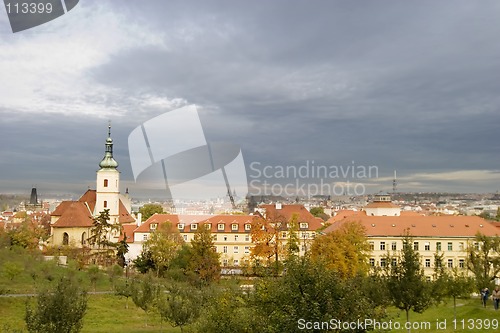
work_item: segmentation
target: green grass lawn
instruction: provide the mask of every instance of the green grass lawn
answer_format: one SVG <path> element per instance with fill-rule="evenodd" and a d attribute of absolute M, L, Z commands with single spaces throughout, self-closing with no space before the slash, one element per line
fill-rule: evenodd
<path fill-rule="evenodd" d="M 84 318 L 84 323 L 82 332 L 111 332 L 109 333 L 118 332 L 126 333 L 139 332 L 163 332 L 167 333 L 180 332 L 180 329 L 174 328 L 165 323 L 160 323 L 159 315 L 154 313 L 146 315 L 143 310 L 136 307 L 129 298 L 129 306 L 126 310 L 126 299 L 113 295 L 89 295 L 87 312 Z M 20 297 L 16 298 L 0 298 L 0 332 L 12 332 L 25 331 L 24 319 L 26 299 L 25 297 Z"/>
<path fill-rule="evenodd" d="M 410 312 L 410 322 L 415 323 L 425 322 L 430 324 L 430 328 L 413 329 L 412 332 L 496 332 L 500 331 L 500 310 L 495 312 L 491 298 L 487 307 L 483 308 L 479 298 L 473 298 L 468 300 L 457 300 L 456 319 L 457 317 L 456 328 L 453 322 L 454 316 L 453 301 L 451 300 L 443 304 L 431 308 L 421 314 Z M 394 321 L 400 323 L 403 328 L 406 320 L 406 313 L 392 308 L 389 312 Z M 481 324 L 493 323 L 491 322 L 496 319 L 496 329 L 491 325 L 489 329 L 484 328 L 480 329 L 477 327 Z M 437 329 L 438 321 L 443 329 Z M 406 330 L 393 330 L 390 332 L 400 332 Z"/>

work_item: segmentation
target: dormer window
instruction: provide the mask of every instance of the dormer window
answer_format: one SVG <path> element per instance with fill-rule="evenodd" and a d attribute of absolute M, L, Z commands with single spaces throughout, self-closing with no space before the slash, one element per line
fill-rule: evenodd
<path fill-rule="evenodd" d="M 204 225 L 207 230 L 211 230 L 212 226 L 211 223 L 205 223 Z"/>
<path fill-rule="evenodd" d="M 198 224 L 194 223 L 192 224 L 191 225 L 191 230 L 197 230 Z"/>
<path fill-rule="evenodd" d="M 222 223 L 219 223 L 217 227 L 219 231 L 224 231 L 225 227 L 226 226 Z"/>
<path fill-rule="evenodd" d="M 307 229 L 308 227 L 308 223 L 303 222 L 301 223 L 300 224 L 300 229 Z"/>
<path fill-rule="evenodd" d="M 233 224 L 232 223 L 231 228 L 233 231 L 237 231 L 238 229 L 238 224 Z"/>
<path fill-rule="evenodd" d="M 153 223 L 151 224 L 150 225 L 150 229 L 153 230 L 157 229 L 158 224 L 157 223 Z"/>
<path fill-rule="evenodd" d="M 245 224 L 245 229 L 246 231 L 250 231 L 251 229 L 251 224 Z"/>

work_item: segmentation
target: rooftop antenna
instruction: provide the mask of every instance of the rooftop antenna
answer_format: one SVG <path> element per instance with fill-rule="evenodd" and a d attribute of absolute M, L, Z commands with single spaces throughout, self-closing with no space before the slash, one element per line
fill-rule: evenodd
<path fill-rule="evenodd" d="M 397 173 L 395 169 L 394 171 L 393 186 L 393 193 L 396 193 L 397 191 Z"/>

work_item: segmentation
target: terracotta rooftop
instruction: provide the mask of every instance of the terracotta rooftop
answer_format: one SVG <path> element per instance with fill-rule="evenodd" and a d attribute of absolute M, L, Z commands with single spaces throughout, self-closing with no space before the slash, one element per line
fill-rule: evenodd
<path fill-rule="evenodd" d="M 124 224 L 123 223 L 122 228 L 119 238 L 119 241 L 122 241 L 124 239 L 124 235 L 128 236 L 127 237 L 127 243 L 133 243 L 134 241 L 134 232 L 137 227 L 137 225 L 135 224 Z"/>
<path fill-rule="evenodd" d="M 97 199 L 96 190 L 94 190 L 88 189 L 82 196 L 78 201 L 82 202 L 86 202 L 89 206 L 89 207 L 92 212 L 94 211 Z"/>
<path fill-rule="evenodd" d="M 122 201 L 120 199 L 119 202 L 119 223 L 122 224 L 127 223 L 131 223 L 135 222 L 135 220 L 130 214 L 125 207 Z"/>
<path fill-rule="evenodd" d="M 391 202 L 384 202 L 378 201 L 376 202 L 372 202 L 365 206 L 365 208 L 398 208 L 400 207 L 396 205 Z"/>
<path fill-rule="evenodd" d="M 411 235 L 418 237 L 473 237 L 479 232 L 488 236 L 492 236 L 500 234 L 500 230 L 487 221 L 477 216 L 367 216 L 363 214 L 358 214 L 343 219 L 334 223 L 325 230 L 326 234 L 338 228 L 342 223 L 358 221 L 362 223 L 366 229 L 367 236 L 402 236 L 408 229 Z"/>
<path fill-rule="evenodd" d="M 290 220 L 294 214 L 298 214 L 298 222 L 305 222 L 309 223 L 309 229 L 316 230 L 322 226 L 323 220 L 312 215 L 303 205 L 299 204 L 283 204 L 280 209 L 276 209 L 276 205 L 272 204 L 266 204 L 259 207 L 266 210 L 266 214 L 270 214 L 276 216 L 283 216 L 286 220 Z"/>
<path fill-rule="evenodd" d="M 65 209 L 63 213 L 59 219 L 51 226 L 55 227 L 92 227 L 93 221 L 92 214 L 87 207 L 83 202 L 75 201 L 68 201 L 60 204 L 65 203 Z"/>

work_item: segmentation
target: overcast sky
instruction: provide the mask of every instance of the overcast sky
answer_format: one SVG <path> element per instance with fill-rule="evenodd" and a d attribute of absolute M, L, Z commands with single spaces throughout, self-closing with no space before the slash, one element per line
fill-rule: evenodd
<path fill-rule="evenodd" d="M 34 184 L 43 193 L 80 193 L 95 185 L 95 172 L 103 155 L 108 121 L 111 120 L 115 151 L 124 186 L 128 186 L 132 195 L 142 196 L 145 190 L 134 182 L 126 140 L 133 129 L 152 118 L 182 106 L 196 104 L 207 141 L 223 141 L 239 144 L 249 173 L 256 175 L 248 166 L 300 166 L 312 161 L 323 166 L 378 166 L 378 175 L 369 179 L 342 179 L 365 184 L 368 193 L 391 190 L 393 171 L 397 170 L 400 191 L 435 191 L 496 192 L 500 186 L 500 1 L 258 1 L 100 1 L 82 0 L 71 12 L 40 27 L 13 34 L 4 11 L 0 9 L 0 193 L 28 193 Z"/>

